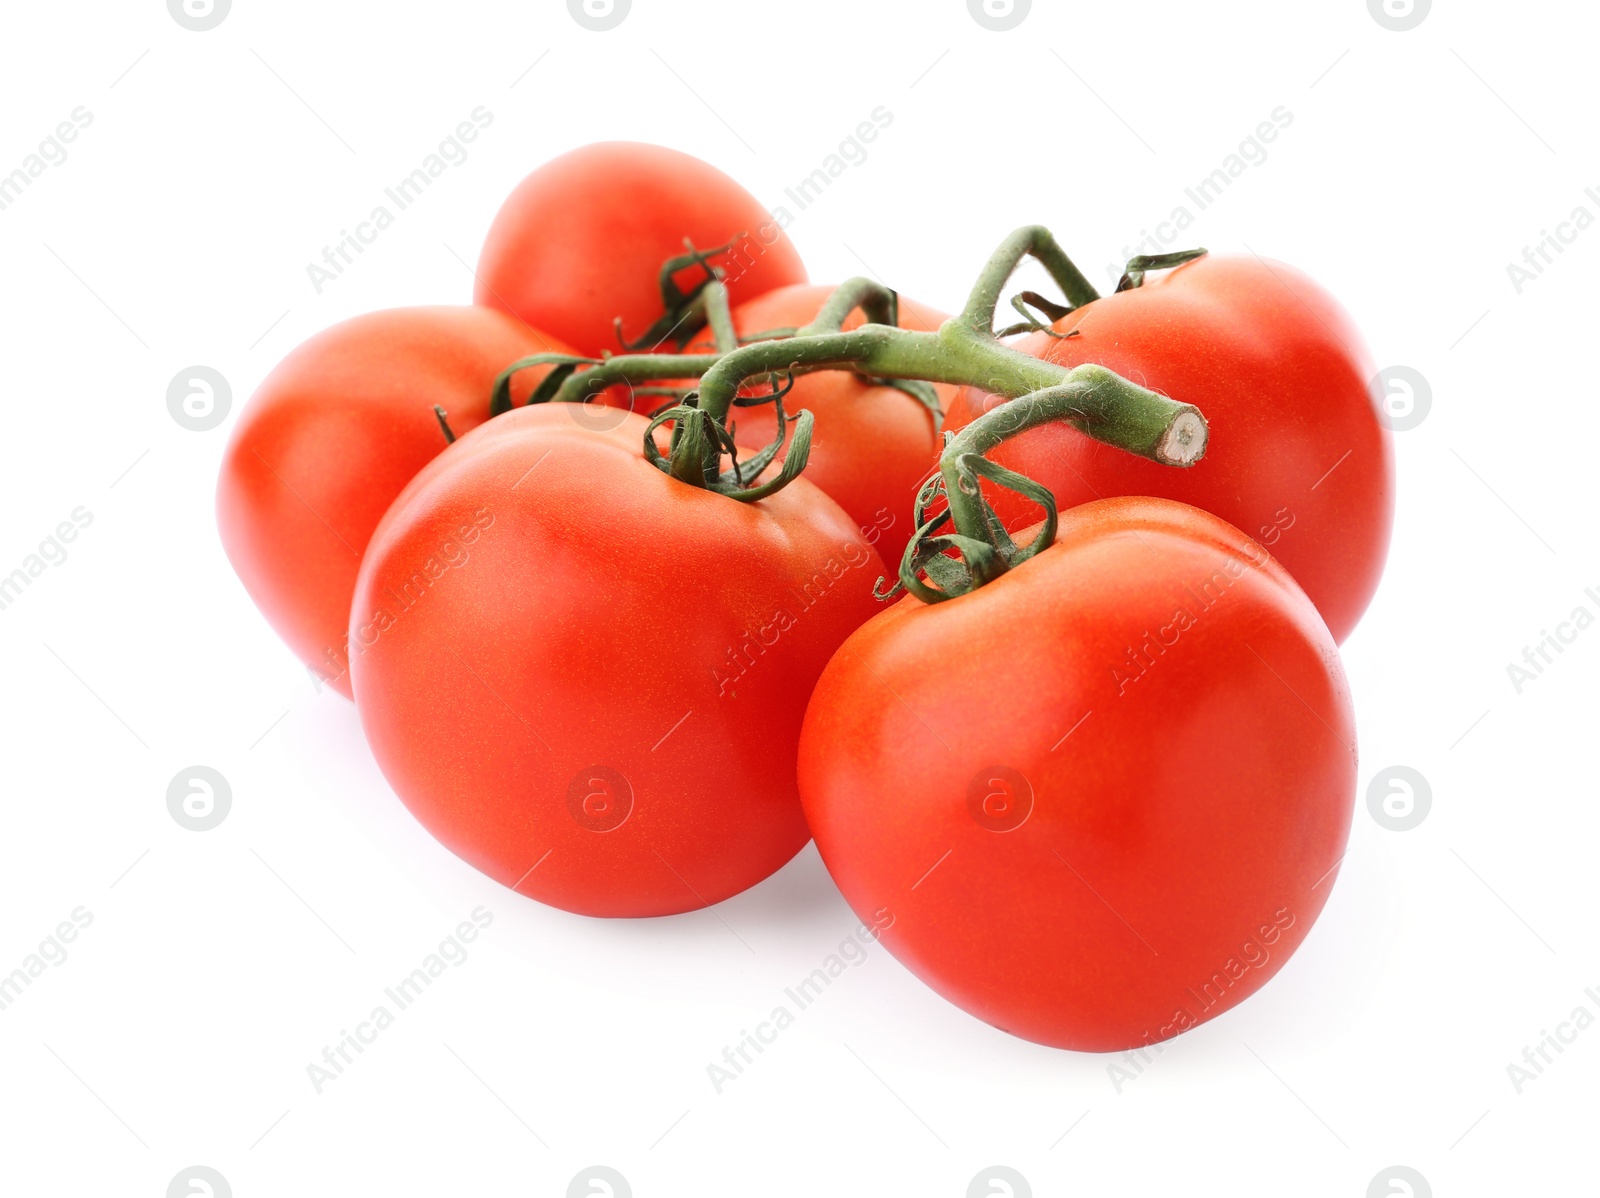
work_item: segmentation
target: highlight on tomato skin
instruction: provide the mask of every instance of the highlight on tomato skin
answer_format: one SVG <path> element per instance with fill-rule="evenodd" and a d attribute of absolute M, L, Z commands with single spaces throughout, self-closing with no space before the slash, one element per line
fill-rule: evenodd
<path fill-rule="evenodd" d="M 809 706 L 800 745 L 799 784 L 807 818 L 826 866 L 858 916 L 893 912 L 881 943 L 949 1002 L 1011 1034 L 1054 1047 L 1109 1053 L 1160 1041 L 1217 1016 L 1262 987 L 1305 939 L 1332 890 L 1350 826 L 1356 779 L 1355 729 L 1349 691 L 1331 635 L 1301 588 L 1260 545 L 1210 513 L 1166 500 L 1125 496 L 1063 511 L 1056 544 L 975 591 L 930 606 L 909 595 L 856 631 L 822 674 Z"/>
<path fill-rule="evenodd" d="M 621 351 L 615 323 L 620 318 L 622 336 L 637 339 L 663 314 L 656 276 L 664 261 L 685 253 L 685 239 L 701 252 L 726 247 L 711 259 L 720 268 L 735 304 L 781 286 L 806 282 L 806 271 L 782 224 L 737 182 L 702 160 L 670 148 L 637 142 L 602 142 L 582 146 L 544 163 L 521 181 L 501 207 L 487 235 L 477 264 L 474 302 L 511 313 L 589 355 Z M 683 271 L 687 284 L 699 271 Z"/>
<path fill-rule="evenodd" d="M 351 612 L 352 670 L 358 713 L 375 758 L 397 795 L 440 843 L 503 885 L 552 906 L 591 916 L 655 916 L 695 910 L 741 892 L 783 866 L 809 839 L 795 783 L 795 757 L 805 702 L 818 675 L 846 635 L 881 608 L 871 594 L 884 563 L 837 504 L 802 478 L 753 504 L 685 484 L 652 465 L 642 453 L 646 419 L 625 412 L 603 429 L 580 424 L 567 404 L 520 407 L 463 437 L 424 469 L 390 509 L 367 550 Z"/>
<path fill-rule="evenodd" d="M 1069 367 L 1090 361 L 1204 411 L 1213 436 L 1206 458 L 1188 470 L 1172 470 L 1106 447 L 1065 423 L 1028 431 L 991 454 L 994 461 L 1050 487 L 1061 509 L 1115 495 L 1149 495 L 1177 500 L 1214 512 L 1264 544 L 1308 592 L 1338 642 L 1346 640 L 1375 594 L 1388 552 L 1395 502 L 1393 439 L 1369 392 L 1376 369 L 1359 332 L 1337 301 L 1309 277 L 1290 266 L 1252 256 L 1209 254 L 1144 280 L 1140 286 L 1098 298 L 1054 322 L 1051 332 L 1031 333 L 1012 343 L 1025 353 Z M 965 387 L 952 404 L 947 425 L 955 432 L 1004 399 Z M 984 486 L 1008 528 L 1038 520 L 1039 510 L 1005 490 Z"/>
<path fill-rule="evenodd" d="M 318 333 L 289 353 L 262 382 L 243 409 L 229 438 L 217 484 L 216 507 L 220 537 L 236 573 L 262 614 L 321 684 L 351 697 L 345 639 L 361 554 L 385 510 L 416 473 L 448 445 L 433 407 L 442 406 L 454 433 L 464 433 L 488 420 L 491 389 L 500 370 L 514 359 L 537 353 L 570 351 L 559 340 L 501 313 L 468 305 L 387 309 L 351 318 Z M 513 382 L 513 400 L 522 402 L 550 368 L 524 370 Z"/>

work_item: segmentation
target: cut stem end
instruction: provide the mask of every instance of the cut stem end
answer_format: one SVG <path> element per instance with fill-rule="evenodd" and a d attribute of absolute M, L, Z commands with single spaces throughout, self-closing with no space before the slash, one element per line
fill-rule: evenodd
<path fill-rule="evenodd" d="M 1187 408 L 1176 416 L 1156 448 L 1155 459 L 1162 464 L 1184 467 L 1192 466 L 1204 456 L 1209 440 L 1209 427 L 1197 409 Z"/>

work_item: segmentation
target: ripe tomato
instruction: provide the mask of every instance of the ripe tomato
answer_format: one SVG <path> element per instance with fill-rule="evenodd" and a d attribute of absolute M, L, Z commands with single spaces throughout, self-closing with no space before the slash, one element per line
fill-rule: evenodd
<path fill-rule="evenodd" d="M 717 258 L 734 304 L 807 277 L 803 265 L 787 234 L 753 196 L 713 166 L 678 151 L 643 143 L 605 142 L 584 146 L 541 165 L 515 188 L 494 219 L 478 262 L 475 302 L 512 313 L 591 356 L 620 349 L 613 323 L 620 316 L 625 337 L 638 338 L 664 313 L 656 276 L 665 260 L 684 254 L 686 236 L 701 251 L 735 243 Z M 704 275 L 695 267 L 680 275 L 685 285 Z"/>
<path fill-rule="evenodd" d="M 1096 501 L 1062 513 L 1057 543 L 982 588 L 931 606 L 908 596 L 855 632 L 825 670 L 811 700 L 800 745 L 799 780 L 805 811 L 825 863 L 856 913 L 884 924 L 883 944 L 946 999 L 1009 1033 L 1052 1046 L 1106 1052 L 1164 1039 L 1224 1011 L 1261 986 L 1300 944 L 1325 902 L 1350 829 L 1356 768 L 1353 713 L 1335 645 L 1306 595 L 1262 547 L 1213 515 L 1169 501 L 1136 497 Z"/>
<path fill-rule="evenodd" d="M 1211 424 L 1211 444 L 1203 461 L 1176 471 L 1107 447 L 1063 423 L 1030 430 L 991 455 L 994 461 L 1049 486 L 1061 510 L 1102 497 L 1133 494 L 1171 498 L 1212 511 L 1260 541 L 1283 563 L 1315 603 L 1338 642 L 1350 634 L 1377 588 L 1390 538 L 1394 497 L 1392 445 L 1367 388 L 1375 370 L 1358 332 L 1335 300 L 1305 276 L 1285 265 L 1252 257 L 1211 255 L 1150 278 L 1140 287 L 1097 299 L 1055 322 L 1055 331 L 1076 333 L 1065 340 L 1034 332 L 1015 344 L 1022 351 L 1070 367 L 1093 361 L 1151 389 L 1199 406 Z M 1003 400 L 968 388 L 953 403 L 948 426 L 955 431 Z M 1037 508 L 994 487 L 992 501 L 1008 528 L 1038 520 Z"/>
<path fill-rule="evenodd" d="M 423 307 L 386 310 L 360 316 L 321 332 L 291 352 L 266 378 L 246 405 L 229 439 L 218 483 L 217 514 L 223 546 L 248 593 L 280 636 L 315 673 L 348 697 L 351 693 L 344 648 L 360 557 L 381 516 L 410 479 L 447 445 L 432 406 L 444 406 L 453 430 L 460 434 L 487 419 L 491 390 L 498 372 L 515 358 L 542 352 L 567 352 L 565 346 L 503 314 L 476 307 Z M 522 401 L 548 370 L 534 367 L 514 379 L 513 399 Z"/>
<path fill-rule="evenodd" d="M 755 884 L 783 865 L 809 839 L 795 784 L 795 756 L 806 699 L 829 657 L 849 633 L 878 609 L 871 593 L 883 563 L 840 508 L 803 478 L 751 504 L 679 482 L 648 463 L 642 450 L 646 419 L 629 413 L 610 430 L 587 427 L 566 404 L 519 407 L 458 441 L 412 481 L 376 531 L 363 564 L 351 617 L 352 671 L 362 725 L 384 775 L 412 812 L 446 847 L 503 884 L 554 906 L 594 916 L 664 915 L 712 904 Z"/>
<path fill-rule="evenodd" d="M 893 387 L 869 384 L 848 370 L 828 370 L 798 376 L 783 404 L 787 413 L 812 410 L 815 422 L 805 477 L 844 507 L 893 572 L 911 536 L 910 509 L 921 481 L 930 474 L 942 442 L 932 414 L 918 399 Z M 833 288 L 817 285 L 798 285 L 776 289 L 733 310 L 734 329 L 742 338 L 773 329 L 800 327 L 814 319 Z M 739 444 L 762 447 L 776 436 L 776 410 L 765 404 L 729 413 Z M 898 326 L 916 331 L 935 332 L 947 317 L 932 309 L 900 296 Z M 714 352 L 710 332 L 699 335 L 686 351 L 692 353 Z M 936 384 L 942 409 L 950 404 L 958 388 Z M 859 326 L 864 320 L 858 309 L 843 323 L 846 330 Z"/>

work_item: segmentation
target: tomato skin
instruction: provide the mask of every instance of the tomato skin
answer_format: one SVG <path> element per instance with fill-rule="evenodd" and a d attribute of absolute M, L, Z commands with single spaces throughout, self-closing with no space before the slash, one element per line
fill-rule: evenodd
<path fill-rule="evenodd" d="M 712 165 L 678 151 L 645 143 L 605 142 L 583 146 L 540 165 L 513 190 L 494 220 L 479 258 L 474 302 L 510 312 L 594 357 L 606 350 L 621 352 L 612 321 L 620 315 L 624 336 L 638 339 L 664 312 L 656 277 L 664 261 L 685 253 L 685 236 L 704 251 L 738 240 L 741 248 L 714 260 L 727 271 L 725 281 L 734 304 L 780 286 L 806 281 L 806 270 L 786 233 L 754 197 Z M 703 275 L 696 269 L 679 275 L 685 286 Z"/>
<path fill-rule="evenodd" d="M 1263 984 L 1299 945 L 1324 904 L 1349 831 L 1356 775 L 1354 715 L 1335 645 L 1309 600 L 1274 558 L 1217 517 L 1170 501 L 1133 497 L 1094 502 L 1062 513 L 1057 544 L 983 588 L 930 607 L 909 596 L 857 631 L 823 672 L 806 715 L 798 770 L 803 803 L 822 857 L 855 912 L 884 924 L 884 946 L 941 995 L 978 1017 L 1026 1040 L 1083 1051 L 1116 1051 L 1166 1038 L 1226 1010 Z M 1022 786 L 999 770 L 1016 770 L 1031 788 L 1031 808 L 1019 826 L 997 830 L 1028 807 Z M 1129 658 L 1152 640 L 1142 668 Z"/>
<path fill-rule="evenodd" d="M 1283 264 L 1245 256 L 1209 255 L 1161 275 L 1151 275 L 1140 288 L 1102 297 L 1056 322 L 1057 332 L 1078 331 L 1068 340 L 1030 333 L 1015 348 L 1067 367 L 1093 361 L 1151 389 L 1200 407 L 1211 427 L 1207 455 L 1190 469 L 1172 469 L 1105 446 L 1064 424 L 1029 430 L 989 456 L 1050 487 L 1062 509 L 1103 497 L 1140 494 L 1174 499 L 1214 512 L 1262 542 L 1285 565 L 1315 603 L 1339 643 L 1349 636 L 1377 588 L 1387 553 L 1393 516 L 1394 472 L 1391 437 L 1368 394 L 1374 366 L 1358 332 L 1336 301 L 1306 276 Z M 1003 400 L 967 388 L 951 407 L 949 427 L 956 431 Z M 1037 521 L 1040 511 L 1011 493 L 994 489 L 992 500 L 1009 528 Z"/>
<path fill-rule="evenodd" d="M 910 513 L 920 483 L 930 475 L 942 442 L 931 413 L 915 398 L 892 387 L 868 385 L 852 372 L 828 370 L 798 376 L 784 403 L 786 414 L 808 409 L 816 416 L 805 477 L 839 503 L 855 521 L 894 572 L 913 532 Z M 808 284 L 779 288 L 733 310 L 734 329 L 742 337 L 773 329 L 799 327 L 813 320 L 834 288 Z M 769 404 L 729 412 L 739 444 L 758 448 L 771 442 L 776 434 L 776 410 Z M 922 332 L 936 332 L 947 316 L 914 301 L 899 297 L 899 327 Z M 705 332 L 687 348 L 687 352 L 713 352 L 711 336 Z M 942 408 L 949 406 L 958 388 L 936 384 Z M 848 331 L 865 321 L 858 309 L 843 324 Z"/>
<path fill-rule="evenodd" d="M 439 306 L 394 309 L 365 314 L 326 329 L 296 348 L 266 377 L 242 411 L 224 454 L 216 498 L 220 535 L 230 560 L 254 602 L 294 652 L 345 697 L 352 695 L 343 646 L 361 554 L 382 515 L 411 478 L 447 445 L 432 408 L 443 405 L 458 435 L 485 421 L 494 378 L 514 358 L 539 352 L 571 352 L 543 334 L 497 312 L 479 308 Z M 547 369 L 524 370 L 514 381 L 513 400 L 521 403 Z"/>
<path fill-rule="evenodd" d="M 400 798 L 442 844 L 502 884 L 556 907 L 593 916 L 661 916 L 718 902 L 764 879 L 809 840 L 793 775 L 800 724 L 812 685 L 838 644 L 880 606 L 870 595 L 883 564 L 838 506 L 801 478 L 772 497 L 750 504 L 679 483 L 642 458 L 645 418 L 630 414 L 604 432 L 580 425 L 566 404 L 519 408 L 459 441 L 418 476 L 385 517 L 363 562 L 351 623 L 352 670 L 361 722 L 380 766 Z M 605 806 L 628 814 L 618 827 L 597 831 Z"/>

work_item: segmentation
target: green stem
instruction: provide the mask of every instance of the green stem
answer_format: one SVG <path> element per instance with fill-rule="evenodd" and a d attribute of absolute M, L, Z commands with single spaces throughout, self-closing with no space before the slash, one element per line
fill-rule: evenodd
<path fill-rule="evenodd" d="M 722 358 L 718 353 L 700 354 L 640 354 L 618 355 L 600 362 L 581 372 L 570 375 L 551 398 L 551 402 L 585 402 L 614 384 L 635 384 L 667 379 L 700 377 Z"/>
<path fill-rule="evenodd" d="M 960 486 L 962 459 L 984 456 L 1005 441 L 1039 425 L 1064 421 L 1096 438 L 1165 465 L 1191 466 L 1203 456 L 1208 438 L 1207 427 L 1197 408 L 1169 400 L 1095 364 L 1084 364 L 1066 373 L 1062 383 L 1023 395 L 984 414 L 952 437 L 939 459 L 952 521 L 960 535 L 988 540 L 990 524 L 978 491 Z"/>
<path fill-rule="evenodd" d="M 1196 406 L 1177 402 L 1140 386 L 1098 364 L 1084 364 L 1064 372 L 1061 383 L 1022 395 L 985 413 L 952 437 L 940 460 L 968 454 L 985 454 L 1010 438 L 1040 425 L 1065 420 L 1101 441 L 1161 464 L 1188 467 L 1203 457 L 1208 437 L 1207 425 Z"/>
<path fill-rule="evenodd" d="M 973 332 L 992 335 L 994 316 L 1001 293 L 1023 258 L 1030 255 L 1043 264 L 1073 307 L 1081 307 L 1099 298 L 1099 293 L 1060 247 L 1051 233 L 1044 226 L 1035 225 L 1018 228 L 1004 240 L 985 265 L 958 320 Z"/>
<path fill-rule="evenodd" d="M 717 343 L 717 352 L 697 354 L 631 354 L 615 356 L 566 378 L 551 400 L 555 402 L 584 402 L 615 384 L 636 384 L 668 378 L 700 378 L 727 355 L 743 347 L 733 328 L 725 286 L 717 281 L 705 285 L 700 298 Z M 793 343 L 796 337 L 838 332 L 850 312 L 860 307 L 870 323 L 892 326 L 898 313 L 896 293 L 873 280 L 854 277 L 834 290 L 814 320 L 802 328 L 773 330 L 743 342 L 768 348 L 772 361 L 783 361 L 778 370 L 820 369 L 848 365 L 849 359 L 819 360 L 814 364 L 785 360 L 789 354 L 772 346 Z M 767 373 L 759 368 L 746 377 Z"/>
<path fill-rule="evenodd" d="M 832 292 L 812 321 L 795 332 L 796 337 L 841 331 L 844 322 L 851 312 L 859 308 L 868 322 L 892 327 L 898 324 L 898 297 L 894 291 L 880 283 L 863 277 L 853 277 L 840 285 Z"/>
<path fill-rule="evenodd" d="M 1003 345 L 954 318 L 932 334 L 876 325 L 863 326 L 852 331 L 748 345 L 722 357 L 702 374 L 698 407 L 714 419 L 724 421 L 741 385 L 749 378 L 800 368 L 849 367 L 864 375 L 975 386 L 1011 399 L 1093 378 L 1098 398 L 1075 420 L 1085 433 L 1107 444 L 1165 464 L 1186 465 L 1190 462 L 1164 435 L 1184 412 L 1197 414 L 1194 409 L 1138 387 L 1099 367 L 1081 367 L 1076 372 Z"/>
<path fill-rule="evenodd" d="M 732 319 L 729 296 L 725 285 L 718 279 L 705 284 L 700 297 L 703 302 L 707 323 L 712 333 L 716 352 L 720 354 L 729 352 L 738 347 L 739 339 Z"/>
<path fill-rule="evenodd" d="M 725 286 L 712 276 L 697 287 L 688 306 L 693 317 L 711 326 L 718 352 L 701 354 L 629 354 L 598 361 L 555 355 L 535 356 L 512 365 L 497 382 L 493 413 L 508 408 L 510 375 L 529 364 L 553 367 L 530 401 L 584 402 L 612 385 L 699 377 L 699 389 L 676 407 L 670 456 L 659 463 L 679 480 L 746 499 L 775 490 L 781 480 L 746 488 L 737 470 L 730 485 L 720 462 L 733 443 L 724 430 L 734 404 L 771 400 L 779 406 L 778 438 L 764 453 L 771 462 L 785 438 L 781 399 L 764 394 L 741 399 L 740 391 L 753 378 L 772 380 L 813 370 L 846 369 L 869 381 L 900 383 L 970 386 L 1015 400 L 976 422 L 951 442 L 949 462 L 964 463 L 968 482 L 975 472 L 1032 495 L 1036 485 L 987 462 L 981 455 L 1008 435 L 1050 420 L 1065 420 L 1099 441 L 1163 464 L 1189 466 L 1202 455 L 1208 430 L 1198 410 L 1145 390 L 1096 365 L 1069 369 L 999 343 L 993 328 L 997 300 L 1023 258 L 1031 256 L 1044 265 L 1074 307 L 1094 302 L 1099 295 L 1044 227 L 1027 226 L 1012 232 L 989 258 L 961 314 L 931 333 L 897 328 L 897 293 L 873 280 L 853 277 L 830 294 L 813 320 L 788 337 L 740 342 L 732 323 Z M 949 506 L 960 541 L 995 563 L 974 562 L 975 576 L 1004 571 L 1016 548 L 996 535 L 974 484 L 971 503 L 958 488 Z M 809 444 L 810 417 L 803 412 L 783 472 L 785 479 L 800 473 Z M 1027 292 L 1023 297 L 1053 319 L 1070 310 Z M 867 322 L 847 332 L 842 325 L 858 309 Z M 701 255 L 667 265 L 699 264 L 712 274 Z M 1031 328 L 1040 323 L 1021 307 Z"/>
<path fill-rule="evenodd" d="M 1204 419 L 1193 405 L 1176 404 L 1098 365 L 1086 364 L 1069 371 L 1061 383 L 1029 393 L 989 411 L 949 439 L 940 459 L 938 477 L 919 494 L 914 517 L 918 527 L 899 564 L 899 583 L 883 599 L 904 588 L 926 603 L 941 602 L 983 586 L 1053 544 L 1057 525 L 1056 499 L 1047 487 L 989 460 L 985 455 L 1010 438 L 1042 425 L 1064 421 L 1105 441 L 1165 464 L 1189 467 L 1204 455 L 1208 434 Z M 1016 546 L 983 493 L 984 480 L 1018 493 L 1044 510 L 1043 526 L 1027 547 Z M 937 498 L 944 498 L 944 510 L 928 520 L 924 510 Z"/>

